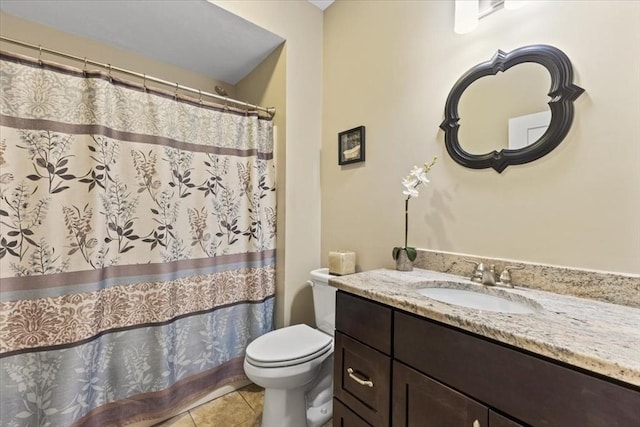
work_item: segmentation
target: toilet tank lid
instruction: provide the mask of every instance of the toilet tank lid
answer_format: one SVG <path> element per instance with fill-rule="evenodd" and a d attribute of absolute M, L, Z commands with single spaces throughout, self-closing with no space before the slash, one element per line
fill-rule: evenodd
<path fill-rule="evenodd" d="M 312 278 L 313 279 L 319 282 L 328 283 L 328 280 L 333 277 L 337 277 L 330 274 L 329 273 L 329 268 L 321 268 L 319 269 L 313 270 L 310 274 Z"/>

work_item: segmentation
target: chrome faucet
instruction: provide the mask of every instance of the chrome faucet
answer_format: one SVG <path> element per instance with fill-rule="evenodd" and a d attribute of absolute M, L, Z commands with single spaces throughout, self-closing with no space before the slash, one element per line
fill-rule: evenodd
<path fill-rule="evenodd" d="M 513 288 L 512 280 L 510 272 L 512 270 L 519 270 L 524 269 L 524 266 L 520 265 L 516 266 L 505 266 L 501 274 L 500 273 L 499 281 L 495 284 L 499 285 L 503 285 L 504 286 Z"/>
<path fill-rule="evenodd" d="M 495 286 L 496 284 L 495 271 L 495 265 L 491 264 L 489 269 L 483 269 L 481 277 L 481 283 L 484 285 L 491 286 Z"/>
<path fill-rule="evenodd" d="M 475 268 L 471 277 L 470 280 L 475 281 L 487 286 L 504 286 L 513 288 L 510 271 L 515 270 L 524 269 L 524 266 L 505 266 L 497 281 L 496 280 L 495 265 L 491 264 L 489 268 L 486 267 L 484 263 L 465 259 L 464 261 L 475 264 Z"/>

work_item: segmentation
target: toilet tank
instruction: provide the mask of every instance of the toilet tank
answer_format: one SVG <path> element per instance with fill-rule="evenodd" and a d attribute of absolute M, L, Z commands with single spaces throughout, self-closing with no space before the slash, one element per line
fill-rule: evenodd
<path fill-rule="evenodd" d="M 333 336 L 335 328 L 335 297 L 337 289 L 328 285 L 328 281 L 331 276 L 328 267 L 311 271 L 311 284 L 312 288 L 315 318 L 317 328 L 324 332 Z"/>

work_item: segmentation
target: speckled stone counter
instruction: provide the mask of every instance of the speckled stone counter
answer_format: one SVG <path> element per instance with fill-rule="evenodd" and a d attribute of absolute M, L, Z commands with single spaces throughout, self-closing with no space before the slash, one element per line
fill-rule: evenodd
<path fill-rule="evenodd" d="M 510 289 L 484 286 L 450 274 L 419 269 L 409 272 L 381 269 L 333 278 L 329 283 L 339 289 L 415 314 L 560 361 L 640 387 L 640 309 L 631 307 L 527 288 Z M 416 289 L 428 287 L 456 287 L 456 285 L 513 300 L 525 301 L 538 309 L 532 314 L 512 314 L 484 311 L 443 303 L 417 293 Z"/>
<path fill-rule="evenodd" d="M 542 290 L 550 292 L 569 295 L 640 308 L 640 275 L 598 271 L 549 265 L 522 261 L 493 258 L 423 249 L 417 249 L 417 258 L 414 263 L 414 267 L 467 277 L 471 275 L 474 267 L 464 260 L 483 262 L 486 266 L 495 265 L 496 271 L 501 272 L 506 265 L 519 265 L 525 269 L 513 271 L 513 282 L 523 287 Z"/>

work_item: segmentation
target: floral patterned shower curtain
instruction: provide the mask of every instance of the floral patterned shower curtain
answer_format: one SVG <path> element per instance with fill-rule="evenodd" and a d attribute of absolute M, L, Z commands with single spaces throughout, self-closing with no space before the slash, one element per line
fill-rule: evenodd
<path fill-rule="evenodd" d="M 225 108 L 112 78 L 108 72 L 79 70 L 8 53 L 0 55 L 0 426 L 97 426 L 120 425 L 164 416 L 228 382 L 244 379 L 242 364 L 246 344 L 272 328 L 275 286 L 275 201 L 272 122 L 259 115 Z"/>

